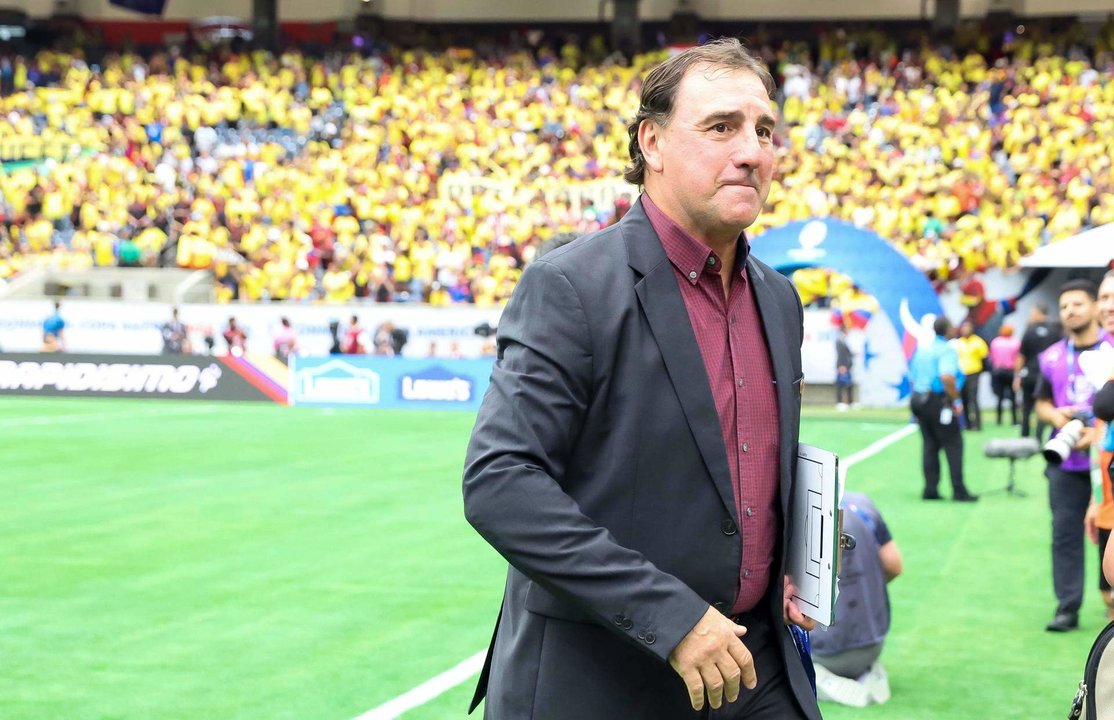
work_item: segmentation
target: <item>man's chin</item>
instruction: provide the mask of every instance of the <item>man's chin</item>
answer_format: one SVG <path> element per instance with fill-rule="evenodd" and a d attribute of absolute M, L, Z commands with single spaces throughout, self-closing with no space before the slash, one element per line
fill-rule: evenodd
<path fill-rule="evenodd" d="M 744 228 L 751 226 L 756 220 L 761 209 L 756 208 L 736 207 L 728 214 L 728 218 L 732 225 L 738 226 Z"/>

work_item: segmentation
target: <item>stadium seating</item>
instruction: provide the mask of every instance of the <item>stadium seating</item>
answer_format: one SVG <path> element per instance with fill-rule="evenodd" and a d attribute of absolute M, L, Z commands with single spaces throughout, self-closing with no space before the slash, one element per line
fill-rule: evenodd
<path fill-rule="evenodd" d="M 618 180 L 628 159 L 625 122 L 635 114 L 640 75 L 666 56 L 665 49 L 624 60 L 616 57 L 584 61 L 576 45 L 537 51 L 390 51 L 378 56 L 216 52 L 213 56 L 111 54 L 94 66 L 77 51 L 15 59 L 10 91 L 0 101 L 0 152 L 9 167 L 1 177 L 0 282 L 36 262 L 75 268 L 128 264 L 211 268 L 220 300 L 342 303 L 355 299 L 496 305 L 506 300 L 538 244 L 557 233 L 581 233 L 606 225 L 636 190 Z M 1093 44 L 1078 47 L 1037 37 L 1015 41 L 1008 55 L 954 54 L 944 47 L 901 50 L 883 38 L 871 37 L 868 52 L 837 33 L 822 37 L 814 58 L 792 43 L 761 48 L 780 84 L 779 176 L 755 231 L 812 216 L 836 216 L 878 231 L 938 283 L 989 267 L 1008 268 L 1037 247 L 1114 219 L 1114 63 L 1109 26 Z M 823 297 L 829 278 L 816 274 L 798 279 L 803 292 Z"/>

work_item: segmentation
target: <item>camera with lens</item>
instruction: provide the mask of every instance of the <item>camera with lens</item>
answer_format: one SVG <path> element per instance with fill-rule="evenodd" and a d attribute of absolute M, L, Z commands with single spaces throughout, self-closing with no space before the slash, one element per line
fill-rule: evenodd
<path fill-rule="evenodd" d="M 1058 466 L 1064 462 L 1075 446 L 1080 440 L 1086 426 L 1084 420 L 1079 418 L 1074 418 L 1062 427 L 1059 432 L 1046 443 L 1041 453 L 1049 465 Z"/>
<path fill-rule="evenodd" d="M 488 338 L 497 334 L 497 327 L 493 326 L 485 320 L 484 322 L 476 326 L 473 331 L 475 335 L 484 338 Z"/>

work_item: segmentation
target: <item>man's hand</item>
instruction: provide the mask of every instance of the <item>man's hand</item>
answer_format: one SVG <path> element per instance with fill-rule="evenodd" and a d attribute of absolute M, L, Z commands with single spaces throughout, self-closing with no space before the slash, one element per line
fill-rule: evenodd
<path fill-rule="evenodd" d="M 693 710 L 703 710 L 705 693 L 711 708 L 719 708 L 724 700 L 734 702 L 738 697 L 741 682 L 749 689 L 753 689 L 757 682 L 752 656 L 740 639 L 746 632 L 746 628 L 736 624 L 714 608 L 709 607 L 708 611 L 680 642 L 670 655 L 669 662 L 685 683 Z"/>
<path fill-rule="evenodd" d="M 811 631 L 815 628 L 816 624 L 814 620 L 805 616 L 793 599 L 796 593 L 796 589 L 787 574 L 784 578 L 783 611 L 783 618 L 786 625 L 794 624 L 807 631 Z"/>
<path fill-rule="evenodd" d="M 1099 530 L 1097 524 L 1098 509 L 1099 505 L 1092 500 L 1089 505 L 1085 514 L 1084 521 L 1085 534 L 1093 544 L 1097 544 L 1099 540 Z"/>
<path fill-rule="evenodd" d="M 1080 440 L 1075 445 L 1073 449 L 1079 451 L 1085 451 L 1089 450 L 1095 439 L 1095 428 L 1086 426 L 1081 434 Z"/>
<path fill-rule="evenodd" d="M 1075 410 L 1074 406 L 1055 407 L 1049 415 L 1049 419 L 1052 425 L 1058 429 L 1060 429 L 1074 418 L 1075 414 Z"/>

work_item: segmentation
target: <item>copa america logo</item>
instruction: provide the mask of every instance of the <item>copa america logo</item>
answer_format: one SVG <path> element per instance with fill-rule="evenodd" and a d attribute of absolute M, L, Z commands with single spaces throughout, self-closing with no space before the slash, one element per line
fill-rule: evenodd
<path fill-rule="evenodd" d="M 801 248 L 790 249 L 787 253 L 793 260 L 804 261 L 812 261 L 826 256 L 826 251 L 819 248 L 826 238 L 828 231 L 828 227 L 823 221 L 814 220 L 804 225 L 797 238 Z"/>

